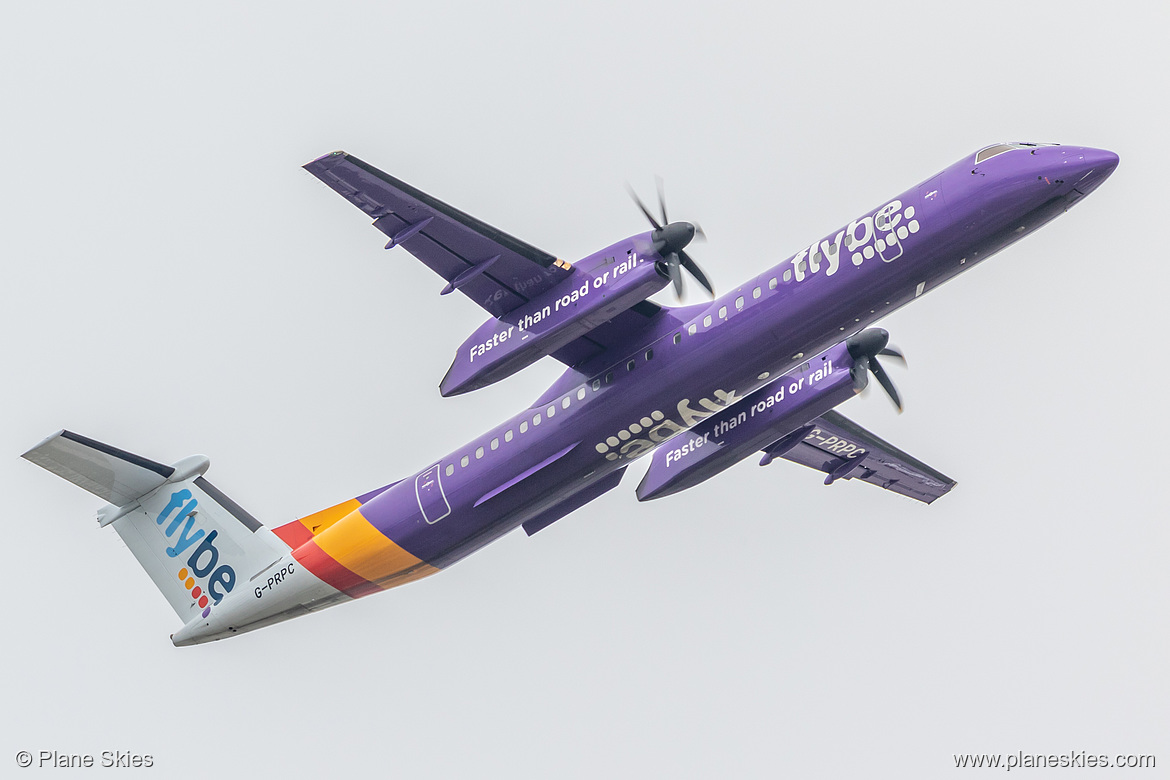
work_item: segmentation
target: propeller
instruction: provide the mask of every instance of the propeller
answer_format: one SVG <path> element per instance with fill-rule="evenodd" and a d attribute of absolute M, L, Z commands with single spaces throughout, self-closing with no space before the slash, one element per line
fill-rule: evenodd
<path fill-rule="evenodd" d="M 683 249 L 697 236 L 705 240 L 705 234 L 698 225 L 687 222 L 670 222 L 666 211 L 663 181 L 657 178 L 657 189 L 661 218 L 661 223 L 641 200 L 631 186 L 627 184 L 626 188 L 633 200 L 654 229 L 650 236 L 654 244 L 654 251 L 663 257 L 670 280 L 673 284 L 676 296 L 681 300 L 684 286 L 682 268 L 690 273 L 700 285 L 714 297 L 714 288 L 706 275 L 698 265 Z"/>
<path fill-rule="evenodd" d="M 888 346 L 889 334 L 886 330 L 879 328 L 870 328 L 846 339 L 847 350 L 854 361 L 854 366 L 851 371 L 855 392 L 861 392 L 868 384 L 868 375 L 872 373 L 900 413 L 903 409 L 903 405 L 897 389 L 877 359 L 878 355 L 890 357 L 905 365 L 905 357 L 898 349 Z"/>

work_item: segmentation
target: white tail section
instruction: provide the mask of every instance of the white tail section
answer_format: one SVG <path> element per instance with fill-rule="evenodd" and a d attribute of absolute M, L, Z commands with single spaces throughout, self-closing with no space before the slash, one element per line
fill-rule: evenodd
<path fill-rule="evenodd" d="M 22 456 L 111 503 L 97 513 L 100 526 L 112 525 L 184 623 L 202 615 L 206 616 L 227 594 L 286 555 L 290 549 L 246 511 L 202 477 L 210 463 L 205 456 L 191 456 L 169 467 L 67 431 L 60 431 Z"/>

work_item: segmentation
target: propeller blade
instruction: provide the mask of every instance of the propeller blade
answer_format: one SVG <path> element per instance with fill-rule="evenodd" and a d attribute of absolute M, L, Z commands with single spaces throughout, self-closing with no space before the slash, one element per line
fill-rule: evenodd
<path fill-rule="evenodd" d="M 851 370 L 851 376 L 855 393 L 860 393 L 868 387 L 869 381 L 868 377 L 869 373 L 866 366 L 867 362 L 867 358 L 863 358 L 855 362 Z"/>
<path fill-rule="evenodd" d="M 662 215 L 662 223 L 665 225 L 670 223 L 667 214 L 665 202 L 664 187 L 664 179 L 660 176 L 655 176 L 659 203 Z"/>
<path fill-rule="evenodd" d="M 667 265 L 671 281 L 673 283 L 676 296 L 681 300 L 683 291 L 683 286 L 684 282 L 680 268 L 680 264 L 678 254 L 671 254 L 667 259 Z"/>
<path fill-rule="evenodd" d="M 891 399 L 899 412 L 903 412 L 903 406 L 898 392 L 892 381 L 882 368 L 875 357 L 869 357 L 868 360 L 870 369 L 874 376 Z"/>
<path fill-rule="evenodd" d="M 689 257 L 685 252 L 680 250 L 678 254 L 681 259 L 682 266 L 687 269 L 696 280 L 703 287 L 710 293 L 712 297 L 715 297 L 714 289 L 711 283 L 705 274 L 694 260 Z"/>
<path fill-rule="evenodd" d="M 662 227 L 648 209 L 638 196 L 634 189 L 627 182 L 626 188 L 631 197 L 647 219 L 655 229 L 661 229 Z"/>
<path fill-rule="evenodd" d="M 896 348 L 892 347 L 886 347 L 879 351 L 877 354 L 891 357 L 898 361 L 903 365 L 906 365 L 906 360 L 904 354 Z"/>
<path fill-rule="evenodd" d="M 703 241 L 707 241 L 707 237 L 704 230 L 702 228 L 697 222 L 690 223 L 694 226 L 695 232 L 695 236 Z"/>

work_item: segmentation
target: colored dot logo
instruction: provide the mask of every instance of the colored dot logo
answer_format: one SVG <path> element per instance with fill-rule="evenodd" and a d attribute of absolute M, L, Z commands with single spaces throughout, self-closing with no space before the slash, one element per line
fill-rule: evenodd
<path fill-rule="evenodd" d="M 183 568 L 178 573 L 178 578 L 191 593 L 191 597 L 196 601 L 199 607 L 203 608 L 202 617 L 206 618 L 210 612 L 209 599 L 202 591 L 200 587 L 195 586 L 195 579 L 190 574 L 187 568 Z"/>
<path fill-rule="evenodd" d="M 616 452 L 610 452 L 611 448 L 617 448 L 624 442 L 629 440 L 633 435 L 637 435 L 650 428 L 663 420 L 665 416 L 661 411 L 653 411 L 650 416 L 644 417 L 618 432 L 616 436 L 609 436 L 606 440 L 595 445 L 597 453 L 605 454 L 607 460 L 618 460 L 621 456 Z"/>
<path fill-rule="evenodd" d="M 895 227 L 890 221 L 895 215 L 883 216 L 881 211 L 875 220 L 879 237 L 872 245 L 869 240 L 870 233 L 867 228 L 866 234 L 867 238 L 859 244 L 861 248 L 850 255 L 852 263 L 857 266 L 877 255 L 887 262 L 896 258 L 886 258 L 883 254 L 911 235 L 917 233 L 920 229 L 920 223 L 914 218 L 916 213 L 914 206 L 908 206 L 902 214 L 906 222 Z M 855 243 L 852 236 L 846 236 L 846 244 L 851 246 Z"/>

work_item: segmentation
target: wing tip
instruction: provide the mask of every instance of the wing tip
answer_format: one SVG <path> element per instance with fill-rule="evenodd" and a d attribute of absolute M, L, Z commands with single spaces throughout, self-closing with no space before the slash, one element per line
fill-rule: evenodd
<path fill-rule="evenodd" d="M 28 456 L 31 455 L 52 441 L 69 432 L 65 429 L 61 429 L 45 438 L 37 444 L 21 454 L 21 457 L 32 462 L 37 462 Z"/>
<path fill-rule="evenodd" d="M 321 156 L 303 165 L 302 168 L 309 170 L 313 168 L 326 169 L 337 162 L 344 160 L 350 155 L 342 150 L 337 150 Z"/>

